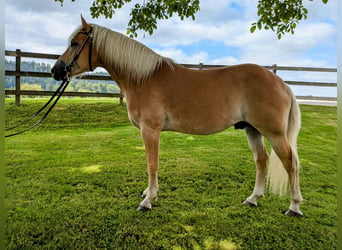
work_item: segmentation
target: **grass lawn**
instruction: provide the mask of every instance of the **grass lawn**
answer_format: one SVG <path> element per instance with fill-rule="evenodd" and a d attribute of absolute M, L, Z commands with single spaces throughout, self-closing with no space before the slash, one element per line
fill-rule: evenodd
<path fill-rule="evenodd" d="M 283 198 L 267 193 L 256 208 L 244 207 L 241 202 L 251 194 L 254 186 L 255 170 L 252 155 L 243 131 L 231 129 L 211 136 L 198 136 L 168 132 L 162 133 L 159 178 L 159 198 L 153 205 L 153 210 L 146 212 L 135 211 L 141 200 L 140 193 L 147 185 L 147 176 L 144 147 L 138 130 L 128 123 L 126 108 L 109 99 L 62 99 L 43 124 L 26 133 L 6 139 L 6 230 L 7 249 L 336 249 L 337 212 L 336 123 L 336 107 L 302 106 L 302 127 L 298 143 L 301 166 L 301 186 L 304 199 L 301 209 L 305 216 L 298 218 L 283 216 L 289 205 L 289 194 Z M 12 101 L 6 99 L 6 126 L 15 125 L 38 110 L 46 100 L 34 99 L 24 99 L 20 107 L 16 107 Z"/>

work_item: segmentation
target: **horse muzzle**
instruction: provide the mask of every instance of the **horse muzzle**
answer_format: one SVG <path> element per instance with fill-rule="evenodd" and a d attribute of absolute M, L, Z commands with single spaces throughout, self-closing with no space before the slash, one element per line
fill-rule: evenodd
<path fill-rule="evenodd" d="M 66 79 L 68 75 L 68 68 L 65 62 L 63 61 L 57 61 L 51 70 L 52 75 L 54 79 L 58 81 Z"/>

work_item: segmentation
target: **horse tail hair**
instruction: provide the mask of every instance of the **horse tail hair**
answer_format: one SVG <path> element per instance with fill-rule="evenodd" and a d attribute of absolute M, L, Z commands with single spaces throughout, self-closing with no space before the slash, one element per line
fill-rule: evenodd
<path fill-rule="evenodd" d="M 274 151 L 273 148 L 269 158 L 269 164 L 267 176 L 267 181 L 269 190 L 273 193 L 282 196 L 287 193 L 288 185 L 288 175 L 281 161 Z M 288 123 L 287 130 L 287 139 L 289 143 L 291 148 L 292 157 L 292 164 L 294 173 L 297 173 L 299 170 L 299 163 L 297 151 L 297 139 L 299 132 L 301 124 L 301 115 L 300 111 L 299 106 L 296 101 L 295 97 L 290 89 L 289 89 L 291 96 L 291 107 L 289 113 Z M 298 178 L 297 175 L 293 175 L 293 178 Z"/>

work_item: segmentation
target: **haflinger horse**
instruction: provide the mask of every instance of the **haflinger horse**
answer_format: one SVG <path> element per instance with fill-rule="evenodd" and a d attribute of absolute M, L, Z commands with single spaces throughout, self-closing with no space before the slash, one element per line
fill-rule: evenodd
<path fill-rule="evenodd" d="M 222 131 L 234 125 L 238 129 L 244 129 L 256 164 L 256 179 L 253 193 L 242 203 L 249 206 L 257 206 L 257 200 L 263 196 L 268 177 L 268 185 L 271 191 L 282 195 L 288 191 L 288 179 L 290 183 L 291 201 L 289 209 L 285 214 L 292 216 L 302 216 L 299 206 L 303 199 L 299 188 L 299 162 L 296 143 L 300 127 L 300 110 L 293 94 L 287 85 L 276 75 L 263 67 L 253 64 L 247 64 L 204 70 L 194 70 L 186 68 L 165 57 L 161 56 L 142 44 L 124 35 L 98 25 L 87 23 L 81 15 L 82 25 L 70 36 L 68 48 L 55 64 L 52 70 L 53 77 L 57 80 L 64 80 L 87 71 L 91 71 L 98 66 L 105 68 L 119 86 L 126 98 L 129 118 L 133 125 L 139 128 L 145 147 L 149 179 L 148 186 L 142 193 L 143 200 L 137 210 L 148 210 L 152 208 L 151 204 L 157 197 L 158 186 L 159 144 L 161 131 L 174 131 L 191 134 L 206 135 Z M 272 151 L 269 158 L 264 142 L 264 137 L 269 141 Z"/>

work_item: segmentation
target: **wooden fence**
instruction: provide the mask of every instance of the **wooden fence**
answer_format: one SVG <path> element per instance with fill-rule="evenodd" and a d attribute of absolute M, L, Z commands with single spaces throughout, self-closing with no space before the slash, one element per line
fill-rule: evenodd
<path fill-rule="evenodd" d="M 15 70 L 5 70 L 5 76 L 15 76 L 15 89 L 13 90 L 5 89 L 5 95 L 15 95 L 16 105 L 20 105 L 20 97 L 24 95 L 50 96 L 55 92 L 51 91 L 39 91 L 21 90 L 21 77 L 46 77 L 50 78 L 52 77 L 50 72 L 29 72 L 21 70 L 21 64 L 22 58 L 32 58 L 56 60 L 61 55 L 53 54 L 48 54 L 25 52 L 18 49 L 15 51 L 5 51 L 5 56 L 10 56 L 15 57 L 15 63 L 16 65 Z M 330 72 L 332 73 L 337 72 L 337 68 L 324 68 L 302 67 L 293 67 L 279 66 L 275 64 L 271 66 L 263 66 L 275 73 L 282 70 L 285 71 L 296 71 L 319 72 Z M 83 92 L 66 92 L 62 94 L 65 96 L 94 97 L 112 97 L 119 98 L 122 105 L 124 96 L 120 93 L 105 93 Z M 284 81 L 290 85 L 306 86 L 325 87 L 337 87 L 337 83 L 325 82 L 314 82 L 292 81 Z M 217 67 L 222 67 L 228 65 L 205 65 L 201 63 L 199 64 L 181 64 L 184 66 L 190 68 L 202 70 Z M 110 76 L 96 75 L 88 75 L 86 74 L 79 77 L 79 79 L 113 81 Z M 297 99 L 314 100 L 335 101 L 338 99 L 334 97 L 324 97 L 302 96 L 296 96 Z"/>

